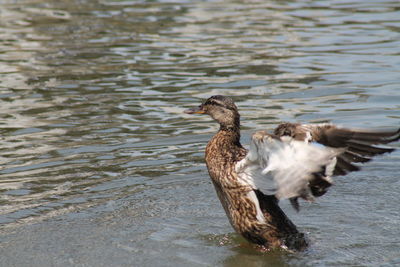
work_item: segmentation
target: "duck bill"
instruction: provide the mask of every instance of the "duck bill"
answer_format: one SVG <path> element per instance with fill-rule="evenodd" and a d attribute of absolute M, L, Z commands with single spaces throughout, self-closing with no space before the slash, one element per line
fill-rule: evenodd
<path fill-rule="evenodd" d="M 205 111 L 200 107 L 196 107 L 198 108 L 193 108 L 185 110 L 184 113 L 189 114 L 205 114 Z"/>

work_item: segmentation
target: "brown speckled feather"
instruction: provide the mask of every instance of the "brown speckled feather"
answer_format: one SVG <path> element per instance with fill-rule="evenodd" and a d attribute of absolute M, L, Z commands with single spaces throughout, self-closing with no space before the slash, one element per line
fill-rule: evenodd
<path fill-rule="evenodd" d="M 224 130 L 220 130 L 210 141 L 207 146 L 205 157 L 209 173 L 215 187 L 218 196 L 234 229 L 249 241 L 263 246 L 269 248 L 286 246 L 291 249 L 301 250 L 306 247 L 306 242 L 303 234 L 299 233 L 296 227 L 287 217 L 279 207 L 277 199 L 273 196 L 267 196 L 258 190 L 254 191 L 249 185 L 245 185 L 239 181 L 235 168 L 236 163 L 246 157 L 247 151 L 240 145 L 238 131 Z M 261 223 L 257 216 L 257 208 L 261 210 L 265 221 Z M 254 198 L 248 195 L 253 193 L 258 203 L 254 203 Z"/>

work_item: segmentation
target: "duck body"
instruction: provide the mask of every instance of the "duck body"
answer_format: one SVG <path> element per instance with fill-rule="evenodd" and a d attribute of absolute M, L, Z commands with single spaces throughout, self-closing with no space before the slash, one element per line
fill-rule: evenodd
<path fill-rule="evenodd" d="M 246 239 L 251 242 L 262 246 L 266 248 L 277 248 L 281 247 L 298 250 L 304 249 L 307 245 L 306 241 L 303 234 L 299 233 L 296 227 L 287 217 L 283 212 L 278 205 L 278 200 L 273 196 L 267 196 L 240 180 L 235 169 L 236 164 L 245 158 L 247 151 L 240 143 L 240 136 L 238 131 L 226 130 L 220 129 L 216 135 L 211 139 L 207 145 L 205 155 L 205 159 L 209 174 L 221 203 L 233 228 Z"/>
<path fill-rule="evenodd" d="M 313 125 L 306 125 L 295 123 L 285 123 L 278 126 L 272 135 L 262 130 L 252 135 L 252 141 L 248 150 L 243 147 L 240 142 L 240 116 L 234 102 L 228 97 L 217 95 L 209 98 L 197 108 L 184 111 L 189 114 L 205 114 L 209 115 L 220 124 L 220 129 L 211 139 L 206 146 L 205 159 L 209 174 L 221 203 L 234 230 L 250 242 L 261 246 L 266 249 L 279 248 L 287 248 L 291 250 L 303 250 L 308 246 L 304 234 L 300 233 L 295 226 L 278 205 L 280 199 L 289 199 L 294 209 L 299 210 L 298 198 L 314 202 L 314 197 L 322 196 L 332 184 L 331 176 L 338 175 L 343 175 L 351 171 L 359 170 L 358 166 L 352 163 L 367 162 L 375 155 L 390 152 L 395 149 L 372 146 L 376 144 L 386 144 L 400 139 L 400 130 L 385 132 L 357 131 L 337 127 L 329 124 Z"/>

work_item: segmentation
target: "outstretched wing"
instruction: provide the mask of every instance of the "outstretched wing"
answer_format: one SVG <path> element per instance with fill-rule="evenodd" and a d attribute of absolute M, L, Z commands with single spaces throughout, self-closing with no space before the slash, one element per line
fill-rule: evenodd
<path fill-rule="evenodd" d="M 389 131 L 376 131 L 340 128 L 330 124 L 303 124 L 285 123 L 278 126 L 275 130 L 274 134 L 280 137 L 285 136 L 289 136 L 296 140 L 310 142 L 317 142 L 326 146 L 336 148 L 343 148 L 345 149 L 343 153 L 337 157 L 337 163 L 334 169 L 333 175 L 344 175 L 352 171 L 357 171 L 361 168 L 353 163 L 362 163 L 370 161 L 373 156 L 385 153 L 391 152 L 395 149 L 375 146 L 381 144 L 387 144 L 396 141 L 400 139 L 400 129 Z"/>
<path fill-rule="evenodd" d="M 298 209 L 297 198 L 300 197 L 312 201 L 314 197 L 323 194 L 316 189 L 313 191 L 314 187 L 324 190 L 331 185 L 330 175 L 332 174 L 336 161 L 336 156 L 343 152 L 343 149 L 331 148 L 325 147 L 321 145 L 297 141 L 290 137 L 278 137 L 267 133 L 263 131 L 259 131 L 253 135 L 249 151 L 245 158 L 237 163 L 235 167 L 239 178 L 243 183 L 250 184 L 252 188 L 257 189 L 267 195 L 274 195 L 279 199 L 290 198 L 295 209 Z"/>

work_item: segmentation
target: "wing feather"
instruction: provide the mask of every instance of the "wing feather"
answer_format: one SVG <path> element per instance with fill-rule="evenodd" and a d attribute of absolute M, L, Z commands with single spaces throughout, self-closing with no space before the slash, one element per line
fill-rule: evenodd
<path fill-rule="evenodd" d="M 344 151 L 341 149 L 329 148 L 322 146 L 295 140 L 289 137 L 284 137 L 280 138 L 262 131 L 258 131 L 252 137 L 249 152 L 245 158 L 237 163 L 236 168 L 239 177 L 244 183 L 249 184 L 255 189 L 257 189 L 267 195 L 274 195 L 279 199 L 292 199 L 293 206 L 297 209 L 299 205 L 295 199 L 300 197 L 310 201 L 314 200 L 314 196 L 318 196 L 325 193 L 325 189 L 331 185 L 331 181 L 329 177 L 333 172 L 336 161 L 336 156 Z"/>
<path fill-rule="evenodd" d="M 394 151 L 394 148 L 381 147 L 376 145 L 386 144 L 400 140 L 400 129 L 388 131 L 376 131 L 357 129 L 340 128 L 331 124 L 307 124 L 285 123 L 278 126 L 275 130 L 275 135 L 280 136 L 289 136 L 299 141 L 312 142 L 317 142 L 326 146 L 345 149 L 344 153 L 338 156 L 338 161 L 334 171 L 334 175 L 344 175 L 352 171 L 357 171 L 361 168 L 353 163 L 361 163 L 370 161 L 374 156 Z"/>
<path fill-rule="evenodd" d="M 249 151 L 246 157 L 237 163 L 236 168 L 239 178 L 244 183 L 251 186 L 267 195 L 274 195 L 279 199 L 288 198 L 295 209 L 299 210 L 298 197 L 311 201 L 316 197 L 322 196 L 332 184 L 331 175 L 344 175 L 350 172 L 361 170 L 357 163 L 369 162 L 376 155 L 392 152 L 393 148 L 377 146 L 400 140 L 400 129 L 389 131 L 375 131 L 340 128 L 330 124 L 300 124 L 286 123 L 278 126 L 272 135 L 262 131 L 256 132 L 252 137 Z"/>

